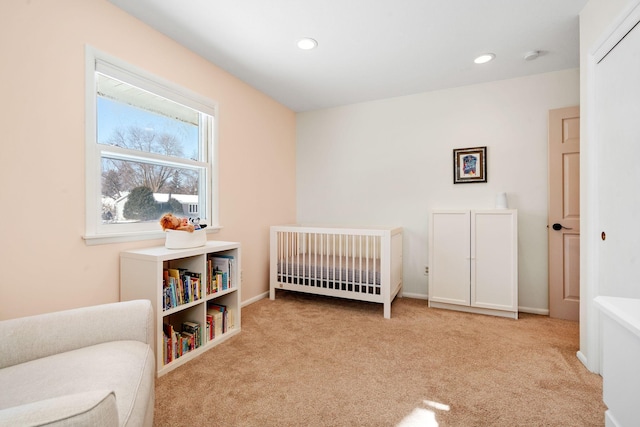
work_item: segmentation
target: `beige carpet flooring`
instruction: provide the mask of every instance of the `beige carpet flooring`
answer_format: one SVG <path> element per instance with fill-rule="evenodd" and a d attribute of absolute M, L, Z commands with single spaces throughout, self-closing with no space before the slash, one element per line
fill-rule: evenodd
<path fill-rule="evenodd" d="M 579 324 L 525 313 L 516 320 L 427 308 L 427 301 L 405 298 L 397 298 L 392 305 L 392 320 L 383 319 L 381 305 L 279 291 L 275 301 L 263 299 L 242 309 L 242 333 L 156 380 L 155 426 L 162 426 L 470 426 L 603 426 L 605 406 L 602 401 L 602 378 L 588 371 L 576 358 L 579 342 Z"/>

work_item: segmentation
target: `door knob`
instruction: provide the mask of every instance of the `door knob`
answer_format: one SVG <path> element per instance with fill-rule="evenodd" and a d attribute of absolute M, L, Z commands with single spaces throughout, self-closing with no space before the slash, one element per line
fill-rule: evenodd
<path fill-rule="evenodd" d="M 557 231 L 564 229 L 571 230 L 572 228 L 565 227 L 562 225 L 558 223 L 556 223 L 552 225 L 552 228 Z"/>

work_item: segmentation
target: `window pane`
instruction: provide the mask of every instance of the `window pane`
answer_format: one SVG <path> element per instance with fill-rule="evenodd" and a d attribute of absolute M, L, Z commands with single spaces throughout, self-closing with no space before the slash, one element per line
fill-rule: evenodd
<path fill-rule="evenodd" d="M 179 167 L 102 157 L 102 224 L 129 223 L 151 221 L 156 221 L 165 213 L 170 212 L 183 217 L 202 217 L 199 207 L 205 205 L 200 203 L 198 192 L 200 185 L 200 180 L 204 178 L 204 169 Z"/>
<path fill-rule="evenodd" d="M 130 85 L 97 73 L 97 140 L 99 144 L 110 145 L 141 151 L 195 160 L 201 160 L 199 149 L 199 133 L 200 113 L 190 108 Z"/>

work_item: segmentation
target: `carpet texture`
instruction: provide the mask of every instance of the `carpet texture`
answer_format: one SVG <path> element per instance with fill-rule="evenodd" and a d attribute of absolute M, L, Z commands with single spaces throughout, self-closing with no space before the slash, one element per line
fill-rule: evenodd
<path fill-rule="evenodd" d="M 263 299 L 242 309 L 242 333 L 156 380 L 155 426 L 162 426 L 482 426 L 603 426 L 605 406 L 602 401 L 602 379 L 585 368 L 576 357 L 579 344 L 579 324 L 536 315 L 523 314 L 516 320 L 427 308 L 427 301 L 397 297 L 392 306 L 392 319 L 382 317 L 382 305 L 279 291 L 275 301 Z"/>

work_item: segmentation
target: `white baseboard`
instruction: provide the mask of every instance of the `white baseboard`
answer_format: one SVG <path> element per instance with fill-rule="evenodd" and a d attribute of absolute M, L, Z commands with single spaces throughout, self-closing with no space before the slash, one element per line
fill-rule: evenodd
<path fill-rule="evenodd" d="M 601 373 L 594 370 L 589 367 L 588 359 L 587 358 L 583 352 L 579 350 L 579 351 L 576 352 L 576 356 L 581 363 L 590 371 L 597 374 L 599 374 Z"/>
<path fill-rule="evenodd" d="M 488 315 L 518 319 L 518 313 L 513 311 L 509 311 L 484 308 L 445 303 L 430 301 L 429 303 L 429 307 L 434 308 L 439 308 L 463 312 Z"/>
<path fill-rule="evenodd" d="M 547 309 L 533 308 L 529 307 L 525 307 L 519 306 L 518 308 L 519 312 L 527 313 L 531 314 L 544 315 L 548 316 L 549 314 L 549 310 Z"/>
<path fill-rule="evenodd" d="M 620 426 L 614 416 L 612 415 L 611 410 L 607 410 L 605 413 L 605 427 L 620 427 Z"/>
<path fill-rule="evenodd" d="M 543 315 L 549 315 L 549 309 L 543 309 L 527 307 L 522 307 L 518 307 L 519 312 L 534 314 Z M 252 298 L 242 302 L 240 307 L 244 307 L 251 304 L 256 302 L 269 296 L 269 290 Z M 403 297 L 410 298 L 425 300 L 428 300 L 428 294 L 412 293 L 403 292 Z"/>
<path fill-rule="evenodd" d="M 549 310 L 547 309 L 534 308 L 530 307 L 525 307 L 519 306 L 518 309 L 519 312 L 549 316 Z M 403 292 L 403 297 L 411 298 L 428 300 L 428 294 L 424 294 L 412 293 Z"/>
<path fill-rule="evenodd" d="M 418 299 L 428 300 L 428 296 L 427 294 L 423 294 L 411 293 L 403 292 L 402 295 L 404 297 Z"/>
<path fill-rule="evenodd" d="M 260 294 L 241 303 L 241 307 L 243 308 L 262 299 L 267 298 L 269 295 L 269 291 L 266 292 L 261 294 Z"/>

